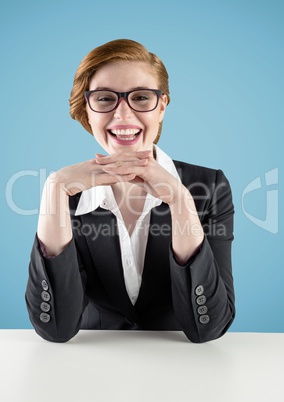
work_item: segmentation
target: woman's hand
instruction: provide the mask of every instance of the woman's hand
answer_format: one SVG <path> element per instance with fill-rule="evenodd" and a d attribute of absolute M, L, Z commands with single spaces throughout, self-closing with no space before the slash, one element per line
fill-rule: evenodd
<path fill-rule="evenodd" d="M 186 189 L 179 180 L 178 180 L 160 165 L 157 162 L 152 155 L 151 151 L 143 151 L 146 153 L 139 158 L 138 157 L 139 152 L 131 152 L 118 154 L 114 154 L 107 156 L 97 154 L 96 162 L 100 165 L 102 170 L 115 178 L 120 177 L 125 178 L 127 181 L 142 187 L 147 192 L 166 203 L 170 205 L 176 201 L 181 191 L 185 191 Z"/>
<path fill-rule="evenodd" d="M 104 169 L 104 165 L 99 163 L 100 158 L 96 158 L 73 165 L 64 167 L 51 175 L 50 180 L 59 184 L 61 188 L 65 191 L 67 195 L 74 195 L 79 192 L 83 191 L 95 186 L 114 184 L 120 182 L 129 182 L 135 178 L 135 172 L 128 171 L 114 172 L 113 171 L 109 173 Z M 147 151 L 141 151 L 133 153 L 136 155 L 131 157 L 131 164 L 133 167 L 138 166 L 143 166 L 145 163 L 145 156 L 148 156 L 149 152 Z M 113 163 L 121 164 L 122 155 L 118 154 L 114 154 L 111 157 Z M 129 162 L 123 165 L 129 167 Z"/>

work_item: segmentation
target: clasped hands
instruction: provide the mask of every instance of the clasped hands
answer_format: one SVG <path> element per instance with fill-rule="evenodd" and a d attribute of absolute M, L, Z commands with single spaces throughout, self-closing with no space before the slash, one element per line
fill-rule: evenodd
<path fill-rule="evenodd" d="M 108 155 L 96 154 L 96 158 L 70 166 L 64 167 L 58 171 L 56 181 L 60 182 L 61 186 L 68 195 L 74 195 L 79 192 L 99 185 L 111 185 L 120 182 L 128 182 L 143 187 L 146 192 L 160 199 L 169 205 L 175 202 L 179 190 L 185 189 L 181 182 L 160 165 L 153 157 L 151 150 L 146 151 L 142 151 L 119 153 Z"/>

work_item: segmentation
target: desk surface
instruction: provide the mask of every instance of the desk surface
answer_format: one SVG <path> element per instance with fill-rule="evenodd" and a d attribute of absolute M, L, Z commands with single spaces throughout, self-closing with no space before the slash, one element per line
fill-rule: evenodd
<path fill-rule="evenodd" d="M 68 343 L 63 344 L 51 343 L 43 340 L 31 330 L 0 330 L 0 392 L 1 400 L 7 402 L 126 402 L 130 401 L 139 402 L 204 402 L 284 402 L 284 334 L 228 333 L 220 339 L 204 344 L 191 344 L 182 332 L 106 331 L 82 331 Z"/>

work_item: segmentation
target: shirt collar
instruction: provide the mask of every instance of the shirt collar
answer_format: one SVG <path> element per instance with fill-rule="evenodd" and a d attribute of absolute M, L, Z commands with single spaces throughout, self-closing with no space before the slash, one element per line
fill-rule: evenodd
<path fill-rule="evenodd" d="M 101 186 L 93 187 L 89 189 L 82 192 L 75 214 L 76 216 L 86 214 L 96 209 L 100 206 L 101 208 L 113 211 L 118 208 L 115 200 L 111 186 Z M 156 159 L 159 164 L 176 178 L 181 181 L 172 159 L 163 151 L 156 145 L 154 145 L 154 150 L 156 153 Z M 162 202 L 161 200 L 149 194 L 147 194 L 144 210 L 144 212 L 148 211 L 152 208 L 161 204 Z"/>

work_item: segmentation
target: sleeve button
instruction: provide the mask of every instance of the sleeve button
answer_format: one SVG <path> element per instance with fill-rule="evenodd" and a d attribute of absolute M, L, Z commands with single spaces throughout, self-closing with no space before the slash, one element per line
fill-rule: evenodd
<path fill-rule="evenodd" d="M 46 301 L 46 302 L 50 300 L 51 296 L 50 295 L 47 291 L 43 291 L 41 294 L 41 296 L 42 300 Z"/>
<path fill-rule="evenodd" d="M 50 315 L 46 313 L 41 313 L 40 316 L 40 320 L 44 323 L 48 323 L 50 320 Z"/>
<path fill-rule="evenodd" d="M 47 302 L 42 302 L 40 306 L 40 307 L 43 312 L 47 312 L 50 311 L 50 304 L 46 303 Z"/>
<path fill-rule="evenodd" d="M 202 324 L 206 324 L 210 321 L 210 317 L 207 315 L 201 315 L 199 318 L 200 323 Z"/>
<path fill-rule="evenodd" d="M 201 306 L 199 306 L 197 310 L 198 314 L 202 315 L 206 314 L 208 310 L 207 306 L 203 305 Z"/>
<path fill-rule="evenodd" d="M 46 280 L 42 280 L 41 284 L 44 291 L 47 291 L 49 288 L 48 284 Z"/>
<path fill-rule="evenodd" d="M 206 302 L 206 297 L 203 295 L 196 298 L 196 303 L 199 305 L 204 305 Z"/>
<path fill-rule="evenodd" d="M 204 291 L 204 287 L 201 285 L 200 285 L 196 287 L 195 292 L 196 295 L 199 296 L 203 295 Z"/>

